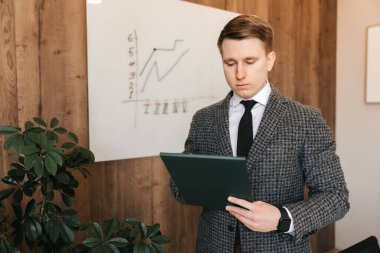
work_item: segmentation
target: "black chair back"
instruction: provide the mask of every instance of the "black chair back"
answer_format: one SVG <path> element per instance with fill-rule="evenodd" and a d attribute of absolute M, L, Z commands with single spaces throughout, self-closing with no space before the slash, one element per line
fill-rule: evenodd
<path fill-rule="evenodd" d="M 340 253 L 380 253 L 380 249 L 376 237 L 372 236 L 371 236 L 366 239 L 346 249 L 339 252 Z"/>

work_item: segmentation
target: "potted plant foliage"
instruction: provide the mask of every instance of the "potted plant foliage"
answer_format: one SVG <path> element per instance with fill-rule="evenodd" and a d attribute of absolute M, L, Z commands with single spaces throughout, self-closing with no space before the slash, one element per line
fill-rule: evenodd
<path fill-rule="evenodd" d="M 88 149 L 80 146 L 76 135 L 59 126 L 59 119 L 53 118 L 48 124 L 40 118 L 33 118 L 33 121 L 26 121 L 24 129 L 8 126 L 0 126 L 0 134 L 7 135 L 3 147 L 9 154 L 11 162 L 7 175 L 1 178 L 0 197 L 0 253 L 7 253 L 19 252 L 20 246 L 25 242 L 31 252 L 90 252 L 161 253 L 165 251 L 162 245 L 169 242 L 166 236 L 161 235 L 159 223 L 149 226 L 134 218 L 128 218 L 122 222 L 114 218 L 101 223 L 93 222 L 82 224 L 77 217 L 77 212 L 71 208 L 76 189 L 80 185 L 72 172 L 77 169 L 86 179 L 90 174 L 87 166 L 95 161 L 94 154 Z M 80 244 L 75 244 L 75 230 L 86 230 L 88 235 Z M 58 205 L 56 200 L 59 196 L 62 200 L 64 207 Z M 9 210 L 13 211 L 11 216 Z"/>

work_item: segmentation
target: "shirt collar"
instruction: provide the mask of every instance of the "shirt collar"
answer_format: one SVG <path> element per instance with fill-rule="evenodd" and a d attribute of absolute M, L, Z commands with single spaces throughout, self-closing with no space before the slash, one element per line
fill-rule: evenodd
<path fill-rule="evenodd" d="M 268 102 L 271 91 L 271 87 L 268 81 L 267 81 L 264 87 L 254 96 L 250 99 L 256 100 L 255 101 L 264 106 L 266 106 L 267 102 Z M 231 99 L 232 103 L 232 105 L 234 108 L 240 104 L 240 101 L 245 100 L 236 94 L 234 92 L 233 95 Z"/>

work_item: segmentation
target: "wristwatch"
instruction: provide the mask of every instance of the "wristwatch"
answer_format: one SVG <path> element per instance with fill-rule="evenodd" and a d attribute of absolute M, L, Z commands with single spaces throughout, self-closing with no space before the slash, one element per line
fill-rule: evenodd
<path fill-rule="evenodd" d="M 281 216 L 278 223 L 277 230 L 277 231 L 282 232 L 287 232 L 289 230 L 291 223 L 291 219 L 290 219 L 288 214 L 285 208 L 281 207 L 282 208 L 279 208 L 281 215 Z"/>

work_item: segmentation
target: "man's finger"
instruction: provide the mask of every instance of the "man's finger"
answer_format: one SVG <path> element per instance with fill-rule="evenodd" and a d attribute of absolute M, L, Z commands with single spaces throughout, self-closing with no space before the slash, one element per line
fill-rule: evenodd
<path fill-rule="evenodd" d="M 232 215 L 238 219 L 238 220 L 244 224 L 244 225 L 253 227 L 253 221 L 247 217 L 238 213 L 232 212 L 230 212 L 231 214 Z"/>
<path fill-rule="evenodd" d="M 253 206 L 253 203 L 245 200 L 234 197 L 230 197 L 232 196 L 228 197 L 228 201 L 232 203 L 240 206 L 245 208 L 249 210 L 251 210 Z"/>

